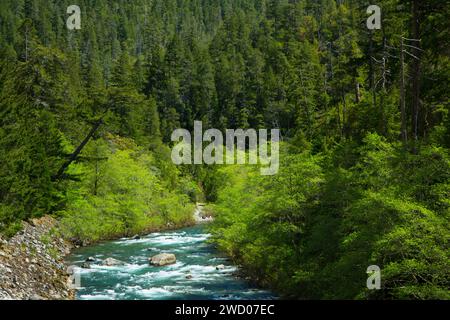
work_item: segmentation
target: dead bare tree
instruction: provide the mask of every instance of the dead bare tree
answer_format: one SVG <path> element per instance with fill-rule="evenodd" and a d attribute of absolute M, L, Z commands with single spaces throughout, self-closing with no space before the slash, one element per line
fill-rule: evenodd
<path fill-rule="evenodd" d="M 83 149 L 94 135 L 103 123 L 103 117 L 99 119 L 99 120 L 95 122 L 90 131 L 83 141 L 81 143 L 69 157 L 67 161 L 62 165 L 56 174 L 52 178 L 53 181 L 57 181 L 62 179 L 64 176 L 64 174 L 67 169 L 78 157 Z"/>

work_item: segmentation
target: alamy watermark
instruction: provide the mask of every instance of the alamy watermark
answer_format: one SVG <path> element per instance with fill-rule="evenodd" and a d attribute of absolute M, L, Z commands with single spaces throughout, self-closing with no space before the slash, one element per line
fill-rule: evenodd
<path fill-rule="evenodd" d="M 375 265 L 372 265 L 368 267 L 366 272 L 369 276 L 367 280 L 367 288 L 370 290 L 380 290 L 381 288 L 381 270 L 379 266 Z"/>
<path fill-rule="evenodd" d="M 370 5 L 367 9 L 367 14 L 371 14 L 367 20 L 367 28 L 370 30 L 380 30 L 381 28 L 381 8 L 377 5 Z"/>
<path fill-rule="evenodd" d="M 66 21 L 66 25 L 69 30 L 81 30 L 81 8 L 77 5 L 70 5 L 66 12 L 70 15 Z M 367 14 L 371 14 L 367 20 L 367 28 L 370 30 L 381 30 L 381 8 L 377 5 L 370 5 L 367 9 Z"/>
<path fill-rule="evenodd" d="M 67 269 L 67 273 L 69 276 L 67 282 L 69 289 L 73 289 L 73 290 L 82 288 L 81 287 L 81 268 L 76 266 L 69 266 Z"/>
<path fill-rule="evenodd" d="M 69 30 L 80 30 L 81 28 L 81 10 L 79 6 L 77 5 L 70 5 L 67 9 L 67 14 L 70 14 L 66 22 L 66 25 Z"/>
<path fill-rule="evenodd" d="M 211 165 L 236 164 L 242 165 L 246 164 L 257 165 L 261 165 L 261 175 L 274 175 L 278 173 L 279 167 L 279 152 L 280 130 L 276 129 L 270 130 L 270 143 L 267 129 L 261 129 L 257 131 L 254 129 L 227 129 L 225 132 L 225 140 L 221 131 L 217 129 L 212 129 L 206 130 L 203 134 L 203 126 L 201 121 L 194 121 L 194 138 L 192 142 L 191 133 L 185 129 L 177 129 L 172 133 L 171 140 L 178 143 L 172 148 L 172 160 L 175 165 L 188 164 L 194 164 L 198 165 L 203 164 Z M 210 142 L 210 144 L 203 148 L 203 142 Z M 225 151 L 224 148 L 224 139 L 225 141 Z M 270 145 L 270 154 L 268 151 Z"/>

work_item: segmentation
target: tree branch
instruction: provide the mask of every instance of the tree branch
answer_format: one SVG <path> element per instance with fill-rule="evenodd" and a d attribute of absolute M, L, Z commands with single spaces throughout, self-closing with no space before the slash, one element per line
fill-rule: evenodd
<path fill-rule="evenodd" d="M 96 132 L 98 129 L 103 123 L 103 118 L 102 118 L 96 122 L 89 133 L 79 146 L 76 149 L 69 157 L 68 161 L 67 161 L 62 165 L 57 174 L 52 177 L 52 181 L 56 181 L 61 179 L 63 176 L 65 171 L 70 165 L 70 164 L 76 160 L 83 149 Z"/>

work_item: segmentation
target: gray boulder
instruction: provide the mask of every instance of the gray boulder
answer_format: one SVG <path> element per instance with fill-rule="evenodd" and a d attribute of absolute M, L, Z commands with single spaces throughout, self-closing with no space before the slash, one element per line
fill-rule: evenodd
<path fill-rule="evenodd" d="M 151 265 L 158 266 L 163 266 L 172 264 L 176 263 L 176 256 L 173 254 L 161 253 L 163 254 L 159 254 L 150 258 L 149 257 L 149 262 Z"/>
<path fill-rule="evenodd" d="M 107 266 L 122 266 L 126 264 L 126 263 L 116 259 L 112 258 L 108 258 L 104 260 L 103 261 L 102 265 Z"/>

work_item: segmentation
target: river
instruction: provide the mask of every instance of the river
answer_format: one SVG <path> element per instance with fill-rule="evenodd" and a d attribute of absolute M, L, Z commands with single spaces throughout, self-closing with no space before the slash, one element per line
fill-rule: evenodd
<path fill-rule="evenodd" d="M 207 240 L 210 236 L 205 225 L 201 224 L 193 227 L 172 231 L 150 234 L 139 239 L 133 239 L 125 238 L 75 250 L 67 260 L 69 264 L 80 265 L 89 257 L 95 258 L 97 262 L 92 263 L 90 269 L 81 269 L 81 287 L 77 292 L 77 299 L 86 300 L 219 300 L 237 299 L 262 300 L 277 298 L 273 293 L 255 287 L 240 278 L 235 276 L 237 269 L 229 260 L 222 256 L 215 249 Z M 177 258 L 176 264 L 160 267 L 149 266 L 148 258 L 159 253 L 174 253 Z M 101 260 L 110 257 L 117 259 L 127 263 L 123 266 L 101 266 Z"/>

